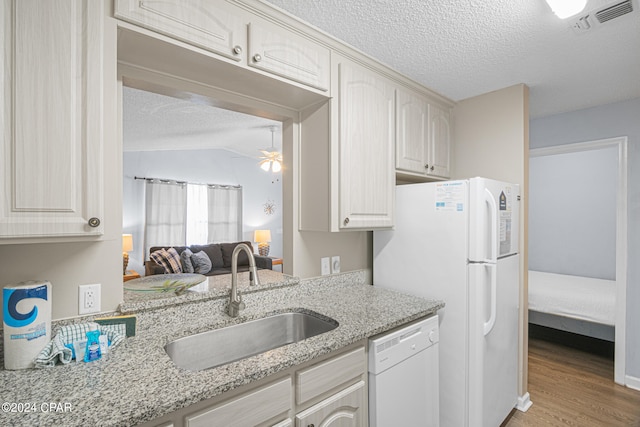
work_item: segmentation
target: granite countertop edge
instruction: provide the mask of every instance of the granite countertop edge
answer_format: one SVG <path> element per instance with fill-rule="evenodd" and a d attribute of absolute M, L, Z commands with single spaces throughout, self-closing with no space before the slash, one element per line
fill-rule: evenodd
<path fill-rule="evenodd" d="M 232 319 L 223 312 L 226 301 L 219 299 L 191 302 L 144 312 L 137 315 L 138 331 L 135 337 L 129 338 L 103 360 L 89 363 L 73 363 L 43 370 L 1 371 L 2 383 L 0 394 L 6 402 L 71 402 L 74 411 L 59 413 L 0 413 L 0 425 L 41 425 L 54 423 L 60 425 L 130 426 L 146 422 L 268 376 L 412 321 L 433 314 L 444 306 L 444 302 L 420 298 L 364 284 L 364 272 L 357 271 L 324 277 L 301 280 L 299 284 L 243 295 L 247 307 L 238 318 Z M 181 369 L 174 365 L 164 350 L 164 346 L 172 340 L 195 333 L 239 323 L 287 311 L 313 312 L 337 320 L 340 326 L 329 332 L 216 368 L 195 372 Z"/>

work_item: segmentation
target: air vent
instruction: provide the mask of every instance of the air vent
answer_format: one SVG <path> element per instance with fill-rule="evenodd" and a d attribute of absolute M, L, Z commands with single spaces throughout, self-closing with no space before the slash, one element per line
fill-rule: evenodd
<path fill-rule="evenodd" d="M 606 8 L 595 13 L 597 20 L 601 23 L 611 20 L 631 12 L 633 11 L 633 6 L 631 0 L 628 0 Z"/>
<path fill-rule="evenodd" d="M 634 11 L 633 0 L 627 0 L 609 5 L 603 8 L 592 10 L 578 15 L 572 19 L 571 26 L 575 33 L 579 34 L 583 34 L 601 26 L 603 24 L 614 19 L 630 13 Z"/>

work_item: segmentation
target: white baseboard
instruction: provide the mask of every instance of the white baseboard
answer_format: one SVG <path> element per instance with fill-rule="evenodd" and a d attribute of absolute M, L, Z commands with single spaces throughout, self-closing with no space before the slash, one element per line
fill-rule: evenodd
<path fill-rule="evenodd" d="M 517 409 L 522 412 L 526 412 L 532 405 L 533 404 L 531 400 L 530 401 L 530 396 L 528 392 L 526 392 L 523 396 L 519 396 L 518 399 L 517 403 L 516 408 Z"/>
<path fill-rule="evenodd" d="M 640 378 L 638 378 L 627 375 L 625 378 L 625 385 L 630 388 L 640 391 Z"/>

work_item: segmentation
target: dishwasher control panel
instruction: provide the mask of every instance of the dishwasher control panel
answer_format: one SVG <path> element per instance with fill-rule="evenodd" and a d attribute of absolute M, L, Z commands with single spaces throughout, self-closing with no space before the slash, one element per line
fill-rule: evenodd
<path fill-rule="evenodd" d="M 434 345 L 439 341 L 438 316 L 435 315 L 424 320 L 409 325 L 399 330 L 384 335 L 380 337 L 369 340 L 369 372 L 376 374 L 380 373 L 413 355 Z"/>

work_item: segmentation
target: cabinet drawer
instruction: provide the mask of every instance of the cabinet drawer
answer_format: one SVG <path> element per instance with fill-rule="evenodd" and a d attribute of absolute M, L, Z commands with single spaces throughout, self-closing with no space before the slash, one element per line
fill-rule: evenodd
<path fill-rule="evenodd" d="M 296 374 L 296 403 L 301 404 L 361 375 L 365 372 L 366 368 L 364 347 L 360 347 L 348 353 L 299 371 Z"/>
<path fill-rule="evenodd" d="M 236 426 L 240 427 L 258 425 L 283 413 L 282 419 L 285 419 L 291 405 L 291 379 L 287 378 L 212 408 L 185 417 L 185 426 L 190 427 L 229 427 Z"/>
<path fill-rule="evenodd" d="M 337 426 L 362 427 L 366 425 L 365 419 L 367 415 L 365 411 L 365 384 L 363 380 L 326 399 L 306 410 L 296 415 L 296 427 L 321 426 Z"/>

